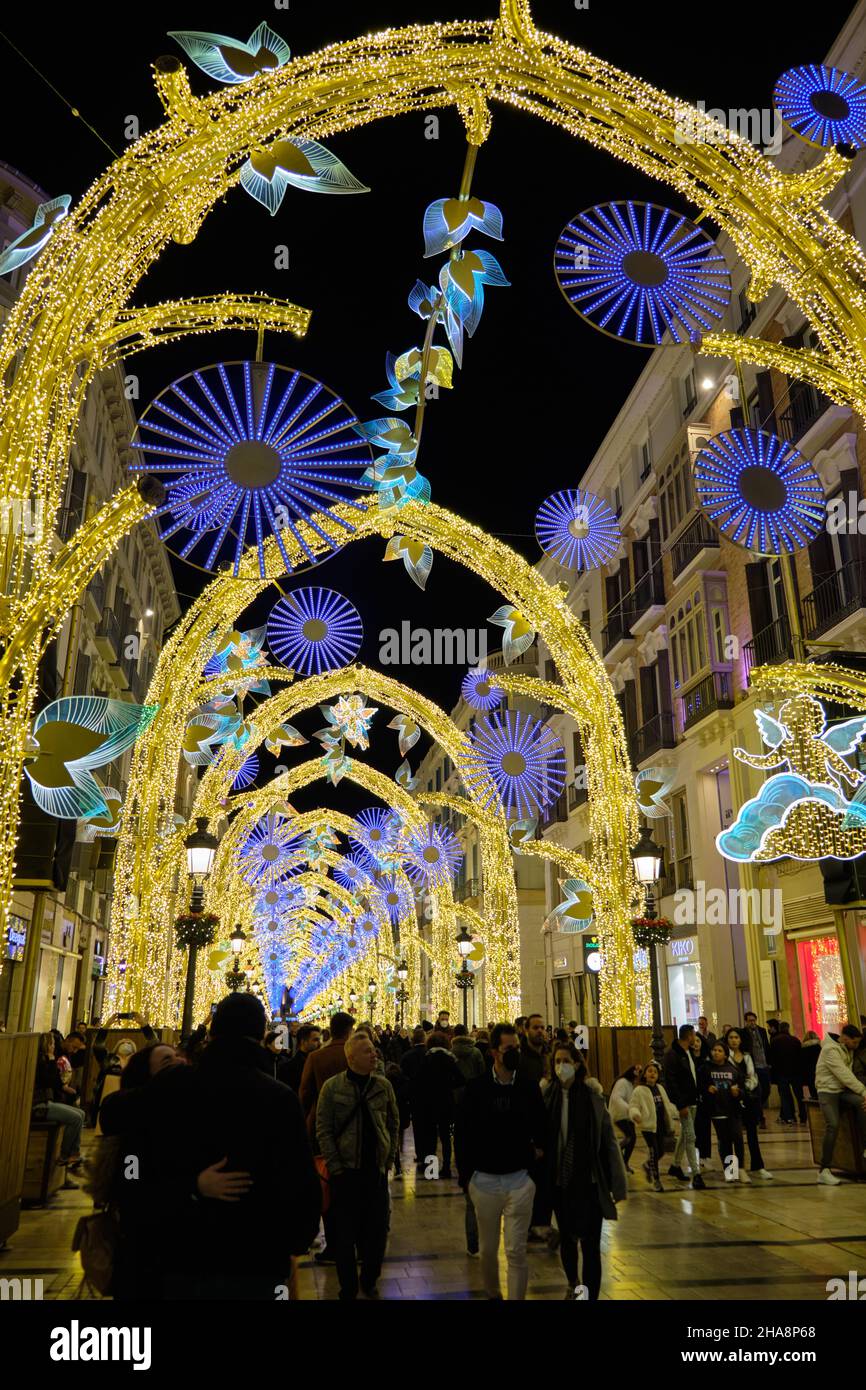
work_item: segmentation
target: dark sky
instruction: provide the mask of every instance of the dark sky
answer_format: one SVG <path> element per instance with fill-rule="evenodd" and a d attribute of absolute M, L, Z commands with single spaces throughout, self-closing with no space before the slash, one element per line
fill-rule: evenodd
<path fill-rule="evenodd" d="M 675 194 L 543 123 L 497 106 L 490 140 L 479 155 L 473 191 L 504 212 L 504 243 L 474 238 L 497 255 L 513 287 L 487 290 L 485 316 L 467 347 L 455 389 L 429 406 L 419 467 L 432 482 L 433 498 L 503 537 L 533 561 L 539 554 L 532 532 L 536 507 L 552 492 L 576 485 L 646 359 L 641 349 L 615 343 L 582 323 L 561 297 L 552 275 L 553 246 L 562 227 L 582 208 L 619 197 L 646 197 L 678 207 Z M 373 192 L 355 197 L 326 197 L 290 190 L 275 219 L 238 189 L 211 215 L 193 246 L 169 248 L 140 290 L 139 302 L 225 290 L 270 292 L 314 310 L 306 340 L 270 336 L 265 355 L 318 377 L 345 398 L 362 420 L 381 413 L 369 395 L 385 388 L 385 350 L 400 352 L 420 342 L 424 326 L 406 305 L 407 292 L 440 261 L 424 261 L 421 219 L 428 202 L 457 192 L 464 151 L 460 118 L 445 111 L 438 142 L 424 139 L 424 116 L 415 115 L 331 138 L 328 145 Z M 157 0 L 130 8 L 93 0 L 87 6 L 17 5 L 2 21 L 6 34 L 117 150 L 123 149 L 125 117 L 136 114 L 144 131 L 162 117 L 148 68 L 155 56 L 178 51 L 165 32 L 184 28 L 221 32 L 244 40 L 263 17 L 285 36 L 295 55 L 359 33 L 420 20 L 490 17 L 496 0 L 365 0 L 327 4 L 290 0 L 290 8 Z M 832 0 L 808 9 L 808 24 L 775 5 L 738 0 L 710 9 L 685 0 L 641 4 L 594 0 L 582 11 L 566 0 L 535 0 L 534 13 L 541 26 L 676 95 L 714 107 L 766 107 L 777 75 L 792 65 L 822 59 L 851 8 Z M 501 598 L 469 573 L 436 557 L 426 593 L 417 589 L 400 564 L 383 565 L 381 540 L 351 545 L 307 580 L 345 592 L 362 612 L 366 636 L 360 659 L 378 665 L 379 632 L 409 619 L 415 627 L 481 627 Z M 79 196 L 106 165 L 108 151 L 1 39 L 0 155 L 49 191 Z M 254 336 L 231 334 L 153 351 L 132 362 L 142 381 L 141 406 L 176 377 L 207 363 L 254 354 Z M 391 670 L 449 708 L 458 694 L 462 669 L 432 667 Z M 391 772 L 397 764 L 396 734 L 379 729 L 374 757 Z M 206 578 L 186 565 L 176 569 L 180 593 L 195 596 Z M 290 247 L 290 270 L 273 269 L 276 243 Z M 193 89 L 205 94 L 214 84 L 191 66 Z M 300 723 L 308 733 L 323 723 L 315 712 Z M 244 618 L 263 622 L 270 600 Z M 500 629 L 489 628 L 493 648 Z"/>

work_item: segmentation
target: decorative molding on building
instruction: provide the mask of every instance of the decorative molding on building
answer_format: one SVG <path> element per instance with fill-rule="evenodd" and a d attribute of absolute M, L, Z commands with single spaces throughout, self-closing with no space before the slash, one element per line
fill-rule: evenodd
<path fill-rule="evenodd" d="M 851 431 L 841 435 L 827 448 L 820 451 L 813 460 L 827 494 L 831 492 L 839 485 L 841 471 L 858 468 L 857 447 L 857 435 Z"/>
<path fill-rule="evenodd" d="M 644 665 L 651 665 L 656 659 L 660 651 L 667 650 L 669 645 L 669 636 L 667 624 L 661 623 L 648 633 L 638 648 L 638 652 Z"/>
<path fill-rule="evenodd" d="M 627 658 L 616 666 L 612 672 L 610 678 L 614 690 L 617 694 L 621 693 L 627 681 L 635 681 L 635 667 L 633 658 Z"/>
<path fill-rule="evenodd" d="M 646 498 L 636 510 L 631 520 L 631 527 L 636 539 L 641 540 L 648 534 L 651 522 L 658 514 L 658 496 L 654 493 Z"/>

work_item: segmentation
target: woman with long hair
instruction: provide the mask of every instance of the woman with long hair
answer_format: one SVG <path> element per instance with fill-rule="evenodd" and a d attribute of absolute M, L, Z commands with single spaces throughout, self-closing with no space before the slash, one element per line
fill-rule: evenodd
<path fill-rule="evenodd" d="M 674 1134 L 678 1114 L 661 1082 L 661 1069 L 655 1061 L 650 1061 L 644 1067 L 633 1092 L 630 1108 L 630 1117 L 641 1131 L 648 1151 L 648 1159 L 643 1165 L 645 1175 L 656 1191 L 664 1191 L 659 1172 L 659 1161 L 664 1149 L 665 1136 Z"/>
<path fill-rule="evenodd" d="M 73 1168 L 81 1162 L 80 1139 L 85 1117 L 83 1110 L 66 1102 L 63 1083 L 55 1054 L 55 1040 L 51 1031 L 40 1035 L 33 1093 L 32 1118 L 61 1124 L 64 1130 L 59 1159 L 60 1164 Z M 71 1188 L 76 1184 L 67 1183 Z"/>
<path fill-rule="evenodd" d="M 625 1138 L 620 1141 L 626 1172 L 633 1173 L 629 1163 L 637 1141 L 636 1126 L 628 1113 L 634 1089 L 640 1078 L 641 1068 L 639 1064 L 633 1064 L 617 1080 L 612 1087 L 608 1103 L 608 1109 L 612 1122 Z"/>
<path fill-rule="evenodd" d="M 773 1174 L 766 1169 L 759 1142 L 758 1129 L 761 1111 L 759 1082 L 751 1053 L 751 1044 L 747 1033 L 742 1033 L 736 1027 L 729 1027 L 723 1037 L 730 1060 L 737 1068 L 742 1078 L 742 1119 L 750 1156 L 750 1172 L 765 1180 L 772 1180 Z"/>
<path fill-rule="evenodd" d="M 578 1285 L 578 1246 L 582 1262 L 580 1281 L 589 1301 L 598 1300 L 602 1276 L 601 1237 L 603 1220 L 617 1219 L 616 1203 L 627 1198 L 628 1186 L 621 1150 L 602 1096 L 585 1084 L 586 1070 L 583 1059 L 571 1043 L 558 1042 L 553 1049 L 550 1081 L 543 1095 L 548 1121 L 544 1158 L 560 1239 L 560 1259 L 569 1284 L 566 1299 L 576 1299 Z"/>

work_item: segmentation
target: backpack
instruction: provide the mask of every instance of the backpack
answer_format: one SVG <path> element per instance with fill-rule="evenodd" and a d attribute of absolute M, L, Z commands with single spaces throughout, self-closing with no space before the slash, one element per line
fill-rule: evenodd
<path fill-rule="evenodd" d="M 72 1250 L 80 1254 L 83 1274 L 79 1294 L 86 1283 L 92 1290 L 104 1297 L 112 1292 L 115 1259 L 119 1235 L 118 1221 L 110 1209 L 106 1208 L 79 1219 L 73 1236 Z"/>

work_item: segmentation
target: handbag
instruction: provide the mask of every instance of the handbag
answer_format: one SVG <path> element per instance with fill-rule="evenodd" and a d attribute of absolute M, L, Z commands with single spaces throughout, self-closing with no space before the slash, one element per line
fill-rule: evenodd
<path fill-rule="evenodd" d="M 80 1218 L 76 1226 L 72 1242 L 72 1250 L 80 1254 L 83 1276 L 79 1291 L 86 1284 L 99 1295 L 106 1296 L 112 1292 L 115 1259 L 119 1236 L 118 1221 L 109 1209 L 104 1209 Z"/>

